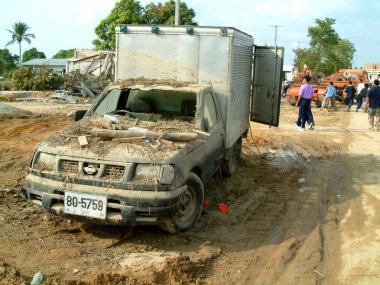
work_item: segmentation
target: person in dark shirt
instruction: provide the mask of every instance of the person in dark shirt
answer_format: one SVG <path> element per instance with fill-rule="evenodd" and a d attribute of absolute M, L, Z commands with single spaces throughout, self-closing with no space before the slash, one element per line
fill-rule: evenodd
<path fill-rule="evenodd" d="M 368 91 L 366 98 L 365 109 L 363 110 L 367 111 L 368 108 L 368 117 L 371 131 L 372 130 L 374 130 L 374 117 L 376 116 L 377 127 L 377 131 L 380 131 L 380 124 L 379 126 L 380 118 L 380 93 L 379 80 L 375 78 L 374 82 L 374 86 Z"/>
<path fill-rule="evenodd" d="M 356 91 L 355 87 L 352 85 L 352 81 L 350 79 L 348 87 L 347 85 L 345 89 L 345 90 L 347 102 L 347 110 L 349 111 L 351 108 L 352 104 L 353 104 Z"/>

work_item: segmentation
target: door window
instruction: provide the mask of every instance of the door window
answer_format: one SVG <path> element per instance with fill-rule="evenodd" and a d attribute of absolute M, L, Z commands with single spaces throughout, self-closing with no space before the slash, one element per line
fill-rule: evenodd
<path fill-rule="evenodd" d="M 216 110 L 213 98 L 211 93 L 207 93 L 205 96 L 204 118 L 204 127 L 206 132 L 208 132 L 216 123 L 217 119 Z"/>

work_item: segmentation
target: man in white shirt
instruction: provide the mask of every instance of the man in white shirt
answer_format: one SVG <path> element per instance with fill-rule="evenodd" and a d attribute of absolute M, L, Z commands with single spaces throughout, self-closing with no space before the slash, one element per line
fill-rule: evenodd
<path fill-rule="evenodd" d="M 360 92 L 365 86 L 363 82 L 363 79 L 359 79 L 360 81 L 360 82 L 357 87 L 357 94 L 361 93 Z"/>

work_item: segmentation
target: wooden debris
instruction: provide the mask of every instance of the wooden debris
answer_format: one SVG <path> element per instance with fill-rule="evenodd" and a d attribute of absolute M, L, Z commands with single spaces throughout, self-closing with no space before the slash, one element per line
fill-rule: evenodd
<path fill-rule="evenodd" d="M 103 129 L 93 128 L 91 131 L 91 135 L 95 137 L 116 138 L 125 138 L 145 136 L 146 138 L 157 139 L 162 138 L 167 140 L 178 141 L 193 141 L 198 139 L 198 134 L 194 133 L 185 133 L 181 132 L 173 133 L 164 133 L 151 131 L 123 130 L 107 130 Z"/>
<path fill-rule="evenodd" d="M 111 140 L 114 142 L 119 143 L 128 143 L 140 141 L 144 140 L 147 138 L 144 136 L 140 136 L 138 137 L 119 138 L 115 138 Z"/>
<path fill-rule="evenodd" d="M 314 270 L 313 272 L 319 275 L 324 279 L 327 277 L 321 273 L 317 270 Z"/>
<path fill-rule="evenodd" d="M 78 139 L 78 141 L 81 147 L 84 147 L 88 145 L 88 142 L 86 136 L 79 136 Z"/>

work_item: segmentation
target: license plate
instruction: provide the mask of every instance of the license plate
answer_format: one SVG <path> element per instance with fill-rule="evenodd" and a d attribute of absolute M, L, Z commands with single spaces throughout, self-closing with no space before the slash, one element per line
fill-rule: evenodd
<path fill-rule="evenodd" d="M 104 219 L 106 218 L 106 214 L 107 198 L 102 196 L 98 196 L 79 193 L 73 192 L 65 192 L 64 201 L 64 212 L 70 214 L 90 217 L 95 218 Z"/>

